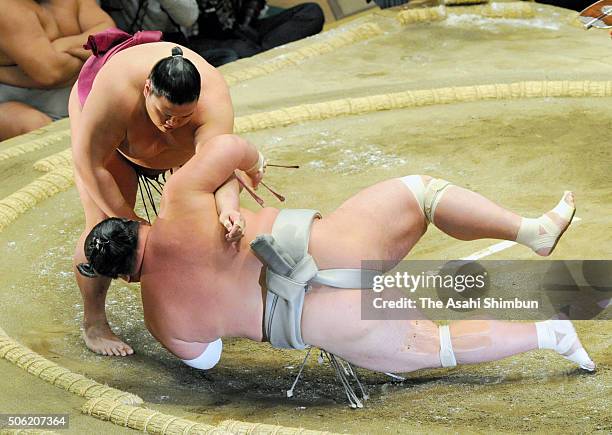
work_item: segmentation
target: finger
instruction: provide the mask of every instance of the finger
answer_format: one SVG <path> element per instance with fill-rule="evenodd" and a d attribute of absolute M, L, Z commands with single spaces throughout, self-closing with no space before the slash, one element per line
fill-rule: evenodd
<path fill-rule="evenodd" d="M 233 235 L 232 236 L 229 240 L 233 241 L 237 241 L 241 239 L 244 235 L 242 231 L 240 231 Z"/>
<path fill-rule="evenodd" d="M 235 239 L 236 236 L 241 233 L 241 229 L 239 225 L 239 224 L 235 223 L 228 234 L 228 235 L 230 239 Z"/>

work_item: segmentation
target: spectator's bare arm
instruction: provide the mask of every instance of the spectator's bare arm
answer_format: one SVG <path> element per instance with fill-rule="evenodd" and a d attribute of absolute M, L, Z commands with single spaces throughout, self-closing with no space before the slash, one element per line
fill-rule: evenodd
<path fill-rule="evenodd" d="M 18 66 L 0 66 L 0 83 L 10 84 L 13 86 L 28 88 L 41 88 L 41 84 L 31 78 Z M 61 87 L 70 85 L 74 80 L 74 78 L 70 78 L 64 83 L 60 83 L 56 86 Z"/>
<path fill-rule="evenodd" d="M 59 38 L 52 43 L 55 49 L 59 51 L 65 52 L 84 61 L 91 55 L 91 51 L 82 48 L 87 42 L 88 36 L 102 31 L 116 25 L 110 16 L 98 6 L 95 0 L 79 0 L 78 5 L 78 20 L 81 34 Z"/>
<path fill-rule="evenodd" d="M 45 88 L 56 87 L 67 82 L 76 76 L 83 64 L 81 60 L 67 53 L 55 50 L 44 31 L 37 15 L 33 10 L 23 6 L 18 2 L 14 2 L 0 14 L 0 50 L 8 56 L 29 78 L 28 87 Z M 17 69 L 4 70 L 4 75 L 0 79 L 3 83 L 16 86 L 23 86 L 24 79 L 17 77 Z"/>

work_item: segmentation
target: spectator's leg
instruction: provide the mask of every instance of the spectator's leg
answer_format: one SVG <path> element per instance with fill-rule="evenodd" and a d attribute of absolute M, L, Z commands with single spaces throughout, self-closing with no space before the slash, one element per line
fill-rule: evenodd
<path fill-rule="evenodd" d="M 216 67 L 236 60 L 240 58 L 249 57 L 260 52 L 261 48 L 254 43 L 237 39 L 216 39 L 199 36 L 190 38 L 187 47 L 193 50 L 206 59 L 211 64 Z"/>
<path fill-rule="evenodd" d="M 34 108 L 23 103 L 10 101 L 0 104 L 0 141 L 34 130 L 49 124 L 52 120 L 50 117 Z"/>
<path fill-rule="evenodd" d="M 254 27 L 260 34 L 262 47 L 266 50 L 316 34 L 322 30 L 324 22 L 324 15 L 320 6 L 315 3 L 304 3 L 267 18 L 255 21 Z"/>

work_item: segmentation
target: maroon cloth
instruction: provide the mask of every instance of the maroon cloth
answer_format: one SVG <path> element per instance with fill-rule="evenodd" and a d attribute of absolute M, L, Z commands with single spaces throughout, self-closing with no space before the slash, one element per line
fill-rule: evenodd
<path fill-rule="evenodd" d="M 146 43 L 162 41 L 162 32 L 158 31 L 140 31 L 133 35 L 133 36 L 116 28 L 110 28 L 97 34 L 89 36 L 87 44 L 82 47 L 89 49 L 93 52 L 93 56 L 88 59 L 81 70 L 78 79 L 78 94 L 81 106 L 82 108 L 92 88 L 94 79 L 99 71 L 112 56 L 120 51 L 130 47 Z"/>

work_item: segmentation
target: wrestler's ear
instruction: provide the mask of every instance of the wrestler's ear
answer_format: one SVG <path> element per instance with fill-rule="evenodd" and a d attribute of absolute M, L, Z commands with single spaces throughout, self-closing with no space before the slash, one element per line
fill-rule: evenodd
<path fill-rule="evenodd" d="M 88 263 L 81 263 L 77 265 L 77 269 L 80 274 L 84 276 L 89 278 L 93 278 L 97 277 L 97 274 L 94 269 L 92 265 Z"/>
<path fill-rule="evenodd" d="M 145 98 L 149 98 L 148 97 L 151 93 L 152 88 L 151 81 L 150 79 L 146 79 L 143 91 L 143 94 Z"/>

